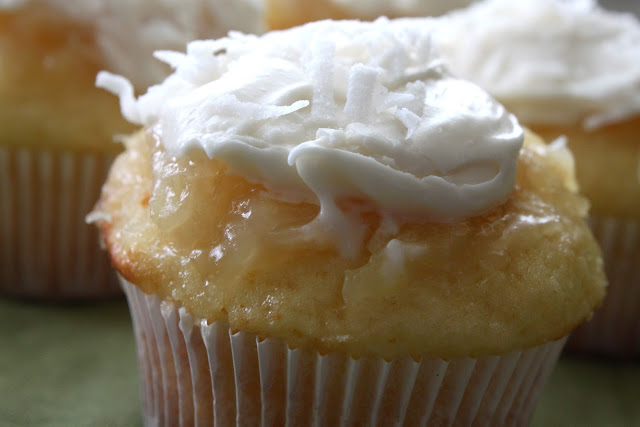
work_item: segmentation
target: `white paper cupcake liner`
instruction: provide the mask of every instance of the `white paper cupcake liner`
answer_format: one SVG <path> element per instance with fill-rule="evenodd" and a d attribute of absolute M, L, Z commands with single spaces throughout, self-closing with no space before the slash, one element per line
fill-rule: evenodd
<path fill-rule="evenodd" d="M 504 355 L 449 360 L 405 358 L 388 362 L 379 358 L 362 358 L 357 360 L 339 353 L 321 354 L 313 350 L 288 348 L 286 342 L 278 339 L 260 340 L 257 336 L 243 332 L 233 333 L 225 322 L 206 323 L 195 319 L 183 309 L 142 292 L 134 285 L 121 279 L 131 309 L 139 357 L 145 424 L 149 426 L 259 425 L 324 426 L 375 425 L 526 425 L 530 419 L 537 400 L 564 344 L 564 339 L 527 350 Z"/>
<path fill-rule="evenodd" d="M 572 352 L 594 353 L 620 357 L 637 357 L 640 353 L 640 222 L 633 220 L 627 220 L 611 217 L 591 217 L 588 223 L 602 249 L 606 273 L 609 283 L 604 303 L 594 314 L 591 320 L 580 327 L 570 337 L 568 347 Z"/>
<path fill-rule="evenodd" d="M 96 153 L 78 153 L 67 151 L 55 151 L 15 149 L 0 146 L 0 292 L 18 297 L 56 299 L 83 299 L 117 295 L 120 291 L 115 274 L 111 272 L 107 255 L 100 249 L 97 228 L 87 224 L 84 219 L 98 198 L 113 156 Z"/>

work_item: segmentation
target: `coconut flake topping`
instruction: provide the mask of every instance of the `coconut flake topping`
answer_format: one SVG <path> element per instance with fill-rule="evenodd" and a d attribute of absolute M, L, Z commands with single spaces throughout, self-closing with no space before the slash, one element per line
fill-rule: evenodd
<path fill-rule="evenodd" d="M 434 41 L 454 72 L 477 83 L 499 99 L 526 124 L 566 124 L 581 123 L 587 128 L 593 128 L 640 114 L 640 23 L 634 15 L 607 11 L 600 7 L 592 0 L 488 0 L 461 11 L 453 13 L 443 20 Z"/>
<path fill-rule="evenodd" d="M 438 221 L 453 221 L 479 214 L 505 201 L 513 189 L 518 155 L 524 134 L 516 119 L 479 87 L 451 76 L 431 48 L 429 19 L 392 21 L 382 18 L 373 23 L 324 21 L 285 31 L 268 33 L 261 37 L 233 33 L 226 39 L 190 42 L 186 54 L 159 51 L 156 56 L 175 67 L 175 73 L 136 100 L 128 80 L 102 72 L 96 84 L 119 94 L 124 116 L 132 122 L 154 128 L 170 155 L 185 156 L 192 150 L 202 150 L 226 163 L 231 171 L 266 186 L 277 197 L 296 197 L 319 203 L 322 211 L 316 220 L 341 240 L 341 249 L 350 251 L 348 219 L 336 203 L 342 199 L 360 200 L 387 215 L 426 218 Z"/>

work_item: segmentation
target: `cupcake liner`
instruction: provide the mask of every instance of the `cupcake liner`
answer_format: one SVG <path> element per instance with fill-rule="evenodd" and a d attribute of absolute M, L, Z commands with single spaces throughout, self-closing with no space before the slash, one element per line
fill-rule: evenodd
<path fill-rule="evenodd" d="M 568 349 L 573 352 L 594 353 L 620 357 L 637 357 L 640 353 L 640 221 L 609 217 L 591 217 L 588 223 L 602 249 L 605 269 L 609 284 L 604 303 L 594 314 L 591 320 L 580 327 L 571 336 L 568 343 Z"/>
<path fill-rule="evenodd" d="M 566 339 L 501 356 L 446 360 L 425 358 L 419 361 L 409 358 L 388 361 L 371 357 L 356 359 L 340 353 L 321 354 L 311 349 L 291 349 L 280 339 L 261 339 L 253 334 L 231 331 L 227 323 L 221 321 L 210 324 L 196 319 L 185 310 L 152 295 L 146 295 L 134 285 L 121 279 L 131 309 L 141 372 L 142 398 L 146 425 L 358 425 L 514 425 L 527 425 L 543 386 L 557 360 Z"/>
<path fill-rule="evenodd" d="M 94 205 L 113 159 L 112 155 L 93 153 L 77 153 L 69 151 L 54 151 L 19 149 L 0 146 L 0 292 L 8 295 L 31 298 L 60 299 L 82 299 L 121 294 L 116 277 L 111 271 L 106 254 L 100 249 L 97 229 L 86 224 L 84 218 Z"/>

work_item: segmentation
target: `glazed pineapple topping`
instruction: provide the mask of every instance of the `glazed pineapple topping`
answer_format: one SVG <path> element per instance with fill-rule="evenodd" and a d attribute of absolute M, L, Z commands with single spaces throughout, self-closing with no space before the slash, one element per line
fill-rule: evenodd
<path fill-rule="evenodd" d="M 318 203 L 322 208 L 314 224 L 333 235 L 344 254 L 353 255 L 361 249 L 361 240 L 340 203 L 348 199 L 393 216 L 429 218 L 438 221 L 453 221 L 479 214 L 504 202 L 513 189 L 518 154 L 524 134 L 514 117 L 478 87 L 451 76 L 431 48 L 428 19 L 400 23 L 381 19 L 373 23 L 325 21 L 259 37 L 234 33 L 225 39 L 189 43 L 187 54 L 158 51 L 156 55 L 176 69 L 175 73 L 135 101 L 132 88 L 125 79 L 105 73 L 99 74 L 97 84 L 119 94 L 124 115 L 131 121 L 153 128 L 168 152 L 175 156 L 185 156 L 197 149 L 227 165 L 231 172 L 264 186 L 278 199 Z"/>

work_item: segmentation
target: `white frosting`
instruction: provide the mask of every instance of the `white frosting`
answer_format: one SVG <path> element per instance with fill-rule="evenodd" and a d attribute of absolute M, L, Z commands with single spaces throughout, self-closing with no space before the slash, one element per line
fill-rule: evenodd
<path fill-rule="evenodd" d="M 317 220 L 342 240 L 342 249 L 350 252 L 347 216 L 336 206 L 340 199 L 360 199 L 384 213 L 446 221 L 459 220 L 483 212 L 505 201 L 513 189 L 518 155 L 524 135 L 515 118 L 478 86 L 450 76 L 430 47 L 429 19 L 417 19 L 398 22 L 381 19 L 373 23 L 324 21 L 259 37 L 234 34 L 229 38 L 189 43 L 187 54 L 160 52 L 156 55 L 176 68 L 175 73 L 135 101 L 131 86 L 124 78 L 101 72 L 96 83 L 120 95 L 123 114 L 132 122 L 154 127 L 170 155 L 183 156 L 191 150 L 200 150 L 225 162 L 231 170 L 265 186 L 283 198 L 297 197 L 320 203 L 321 212 Z"/>
<path fill-rule="evenodd" d="M 396 0 L 392 1 L 386 0 L 330 0 L 335 4 L 353 16 L 362 19 L 371 19 L 381 16 L 435 16 L 443 14 L 451 10 L 464 7 L 478 0 Z"/>
<path fill-rule="evenodd" d="M 163 64 L 153 60 L 145 61 L 140 59 L 149 58 L 156 49 L 171 49 L 183 51 L 189 41 L 201 38 L 215 38 L 225 36 L 231 30 L 238 30 L 252 33 L 262 33 L 265 28 L 263 13 L 263 0 L 192 0 L 188 1 L 172 0 L 0 0 L 0 8 L 14 9 L 30 4 L 45 4 L 63 13 L 73 20 L 91 25 L 95 31 L 97 43 L 103 54 L 106 66 L 111 71 L 128 76 L 138 89 L 143 89 L 165 77 L 171 71 Z"/>
<path fill-rule="evenodd" d="M 633 15 L 606 11 L 590 0 L 489 0 L 450 15 L 442 21 L 436 38 L 438 47 L 456 74 L 474 81 L 499 99 L 526 124 L 570 124 L 582 122 L 588 129 L 626 118 L 640 113 L 640 24 Z"/>

